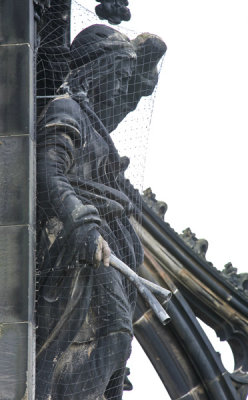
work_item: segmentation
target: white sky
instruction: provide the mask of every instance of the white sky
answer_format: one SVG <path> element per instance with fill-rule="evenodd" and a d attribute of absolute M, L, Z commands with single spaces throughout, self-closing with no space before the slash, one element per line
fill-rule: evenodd
<path fill-rule="evenodd" d="M 247 179 L 248 164 L 247 149 L 248 117 L 248 53 L 247 49 L 248 33 L 248 2 L 244 0 L 156 0 L 152 1 L 136 0 L 129 0 L 132 17 L 131 21 L 122 25 L 138 32 L 146 31 L 160 35 L 166 43 L 168 48 L 160 78 L 153 116 L 147 157 L 144 187 L 151 187 L 159 200 L 163 200 L 169 205 L 165 219 L 179 233 L 189 226 L 198 238 L 206 238 L 209 243 L 207 258 L 220 270 L 229 260 L 241 272 L 248 272 L 247 249 L 248 202 Z M 168 399 L 162 390 L 154 396 L 154 390 L 160 385 L 153 382 L 151 393 L 145 383 L 145 392 L 139 392 L 137 387 L 132 394 L 125 394 L 124 399 L 150 399 L 152 395 L 157 400 Z M 152 382 L 150 378 L 143 375 L 143 361 L 139 361 L 142 369 L 136 367 L 141 383 Z M 80 2 L 93 10 L 97 3 L 92 0 L 85 0 Z M 134 354 L 133 358 L 140 359 L 140 355 Z"/>
<path fill-rule="evenodd" d="M 248 221 L 248 194 L 246 186 L 248 166 L 247 148 L 248 118 L 248 54 L 247 49 L 248 27 L 248 1 L 213 0 L 215 1 L 155 0 L 152 7 L 147 4 L 147 13 L 137 14 L 137 20 L 133 21 L 137 30 L 140 19 L 140 30 L 148 30 L 158 34 L 164 39 L 168 47 L 158 88 L 158 92 L 153 116 L 145 178 L 145 187 L 151 186 L 158 198 L 167 202 L 168 212 L 165 218 L 178 233 L 189 226 L 197 236 L 206 238 L 209 242 L 208 258 L 218 269 L 222 269 L 226 262 L 231 261 L 241 271 L 248 271 L 246 255 L 246 229 Z M 135 10 L 145 8 L 144 1 L 134 0 L 129 3 L 135 19 Z"/>

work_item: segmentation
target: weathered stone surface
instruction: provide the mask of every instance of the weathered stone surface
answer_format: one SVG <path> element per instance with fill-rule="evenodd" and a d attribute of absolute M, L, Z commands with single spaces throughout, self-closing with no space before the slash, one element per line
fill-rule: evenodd
<path fill-rule="evenodd" d="M 33 320 L 34 286 L 34 253 L 35 249 L 33 228 L 34 220 L 34 204 L 35 177 L 33 148 L 34 116 L 34 31 L 33 4 L 32 0 L 2 0 L 0 4 L 0 113 L 0 400 L 34 400 L 33 390 L 34 364 L 34 324 Z"/>
<path fill-rule="evenodd" d="M 32 20 L 30 20 L 30 16 L 31 9 L 32 3 L 29 1 L 23 1 L 10 0 L 6 1 L 0 1 L 0 45 L 4 44 L 27 43 L 30 42 L 30 33 L 32 26 Z M 26 22 L 30 21 L 30 23 Z M 8 16 L 8 18 L 5 17 Z"/>
<path fill-rule="evenodd" d="M 0 399 L 5 400 L 20 400 L 23 398 L 26 388 L 27 375 L 26 373 L 28 368 L 27 364 L 28 348 L 27 349 L 28 343 L 28 323 L 16 323 L 14 324 L 0 324 Z"/>
<path fill-rule="evenodd" d="M 28 270 L 29 264 L 28 244 L 29 240 L 29 232 L 27 226 L 5 226 L 0 228 L 0 252 L 1 256 L 0 261 L 0 322 L 8 322 L 28 321 L 28 288 L 29 274 Z"/>
<path fill-rule="evenodd" d="M 239 291 L 240 294 L 248 296 L 248 273 L 246 273 L 238 274 L 238 272 L 237 268 L 233 267 L 232 263 L 230 262 L 224 265 L 224 269 L 220 272 L 223 277 L 232 285 L 233 285 L 236 290 Z"/>
<path fill-rule="evenodd" d="M 179 242 L 177 234 L 168 228 L 167 224 L 157 220 L 150 209 L 145 209 L 145 214 L 143 214 L 142 225 L 137 227 L 144 246 L 145 254 L 145 262 L 140 271 L 142 276 L 146 278 L 152 277 L 154 281 L 171 290 L 173 294 L 171 302 L 169 302 L 167 311 L 171 318 L 171 322 L 166 329 L 161 330 L 160 338 L 162 342 L 161 346 L 156 336 L 160 331 L 160 327 L 149 325 L 151 318 L 147 311 L 143 316 L 148 327 L 146 332 L 141 330 L 142 317 L 139 313 L 135 319 L 135 334 L 153 363 L 166 386 L 171 398 L 195 400 L 212 399 L 235 400 L 239 399 L 246 400 L 248 387 L 247 356 L 248 343 L 247 338 L 248 328 L 247 309 L 247 299 L 225 281 L 221 275 L 207 262 L 199 257 L 194 257 L 194 249 L 189 252 L 186 246 Z M 221 340 L 225 340 L 229 343 L 234 355 L 235 363 L 234 371 L 231 375 L 225 370 L 219 356 L 212 347 L 197 321 L 196 316 L 215 330 L 216 334 Z M 175 355 L 172 361 L 176 369 L 171 381 L 167 377 L 173 367 L 165 367 L 168 360 L 167 354 L 163 355 L 167 348 Z M 174 389 L 178 390 L 184 380 L 187 392 L 173 394 Z M 229 265 L 226 271 L 233 279 L 236 269 Z M 182 350 L 178 367 L 175 362 L 182 345 Z M 191 377 L 195 375 L 198 382 L 192 382 Z M 172 334 L 171 339 L 167 336 L 170 329 Z M 179 386 L 174 386 L 175 382 L 181 382 Z M 159 367 L 163 356 L 165 360 Z M 178 380 L 177 373 L 182 375 Z"/>
<path fill-rule="evenodd" d="M 9 225 L 13 224 L 18 225 L 28 223 L 29 191 L 28 184 L 29 186 L 29 140 L 28 136 L 11 136 L 9 137 L 0 137 L 0 185 L 1 189 L 0 196 L 0 225 Z"/>
<path fill-rule="evenodd" d="M 152 192 L 151 188 L 147 188 L 143 193 L 143 195 L 142 197 L 145 202 L 148 206 L 150 208 L 154 211 L 156 215 L 157 215 L 163 220 L 168 207 L 166 203 L 162 201 L 158 201 L 156 198 L 156 195 Z"/>
<path fill-rule="evenodd" d="M 182 233 L 181 235 L 180 235 L 186 244 L 197 254 L 201 257 L 201 258 L 206 259 L 206 253 L 208 248 L 208 244 L 207 240 L 203 239 L 198 239 L 194 233 L 192 232 L 190 228 L 186 228 Z"/>
<path fill-rule="evenodd" d="M 31 90 L 33 93 L 32 70 L 32 52 L 28 44 L 21 45 L 14 45 L 0 46 L 0 59 L 5 61 L 0 63 L 0 90 L 1 94 L 0 101 L 0 115 L 5 117 L 0 119 L 0 135 L 11 135 L 30 134 L 33 129 L 33 97 L 31 94 Z"/>

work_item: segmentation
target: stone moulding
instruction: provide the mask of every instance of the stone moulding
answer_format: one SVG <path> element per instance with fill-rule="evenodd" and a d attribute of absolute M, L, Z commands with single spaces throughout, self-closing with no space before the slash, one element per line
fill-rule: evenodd
<path fill-rule="evenodd" d="M 132 222 L 136 227 L 142 241 L 145 253 L 145 261 L 141 271 L 142 276 L 155 282 L 172 291 L 173 296 L 167 307 L 167 311 L 171 318 L 171 322 L 163 329 L 144 303 L 139 299 L 134 321 L 135 335 L 145 350 L 172 399 L 206 400 L 210 398 L 228 400 L 246 400 L 248 392 L 248 299 L 243 291 L 239 290 L 210 263 L 205 258 L 205 253 L 200 255 L 193 244 L 199 243 L 195 235 L 187 231 L 190 245 L 156 214 L 143 198 L 140 207 L 140 195 L 132 186 L 130 182 L 125 181 L 126 193 L 136 202 L 136 212 L 140 216 Z M 212 346 L 196 318 L 199 318 L 213 329 L 221 340 L 227 341 L 232 350 L 235 364 L 234 370 L 231 374 L 225 369 L 218 354 Z M 203 244 L 207 246 L 206 240 Z"/>
<path fill-rule="evenodd" d="M 146 349 L 146 344 L 150 349 L 150 356 L 172 399 L 179 399 L 189 392 L 189 399 L 221 398 L 226 399 L 240 399 L 245 400 L 248 392 L 248 300 L 244 293 L 236 290 L 220 273 L 189 247 L 185 248 L 184 242 L 145 205 L 143 205 L 142 216 L 142 225 L 138 229 L 145 251 L 145 262 L 141 274 L 145 277 L 155 281 L 173 292 L 173 296 L 167 310 L 173 321 L 168 326 L 168 330 L 161 331 L 153 317 L 139 304 L 138 310 L 142 309 L 143 318 L 139 315 L 135 323 L 136 335 Z M 234 372 L 230 374 L 225 370 L 218 355 L 215 351 L 199 325 L 196 316 L 213 328 L 221 340 L 226 340 L 232 349 L 235 362 Z M 177 348 L 178 360 L 174 361 L 165 369 L 157 369 L 156 356 L 154 349 L 157 345 L 158 351 L 157 356 L 163 353 L 168 365 L 168 352 L 172 358 L 173 349 Z M 173 387 L 172 382 L 179 373 L 184 380 L 185 388 Z M 154 325 L 154 333 L 150 331 L 148 320 L 151 325 Z M 173 376 L 168 376 L 169 371 L 174 371 Z M 159 338 L 152 337 L 159 332 Z"/>

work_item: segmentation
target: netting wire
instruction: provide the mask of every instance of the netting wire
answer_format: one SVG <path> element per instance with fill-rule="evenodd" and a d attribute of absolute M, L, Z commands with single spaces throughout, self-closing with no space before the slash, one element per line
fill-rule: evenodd
<path fill-rule="evenodd" d="M 52 8 L 52 31 L 49 16 L 42 28 L 41 43 L 37 59 L 37 222 L 37 300 L 36 304 L 37 346 L 36 400 L 74 399 L 121 399 L 126 368 L 126 362 L 130 354 L 133 333 L 132 318 L 136 301 L 136 291 L 126 278 L 113 268 L 104 266 L 102 261 L 96 269 L 95 253 L 99 243 L 104 247 L 105 240 L 113 253 L 136 272 L 143 259 L 143 251 L 137 234 L 128 219 L 140 206 L 140 197 L 126 178 L 125 172 L 131 158 L 132 170 L 129 176 L 132 182 L 141 190 L 147 142 L 154 97 L 144 97 L 136 108 L 141 97 L 152 93 L 158 78 L 156 66 L 164 50 L 163 44 L 153 37 L 144 36 L 128 31 L 128 37 L 107 25 L 103 26 L 90 11 L 75 1 L 72 10 L 72 43 L 70 48 L 66 46 L 65 31 L 61 27 L 61 10 L 59 5 Z"/>

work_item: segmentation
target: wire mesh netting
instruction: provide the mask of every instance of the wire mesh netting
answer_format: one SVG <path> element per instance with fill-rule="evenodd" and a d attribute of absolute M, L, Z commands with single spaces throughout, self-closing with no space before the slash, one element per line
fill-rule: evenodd
<path fill-rule="evenodd" d="M 37 57 L 37 228 L 37 300 L 36 304 L 37 346 L 36 399 L 121 399 L 124 383 L 127 360 L 130 354 L 133 333 L 132 318 L 136 300 L 136 291 L 131 283 L 112 266 L 108 267 L 110 251 L 136 272 L 143 259 L 143 252 L 138 236 L 130 222 L 130 216 L 140 217 L 140 196 L 126 178 L 125 172 L 129 164 L 129 157 L 135 166 L 133 170 L 141 175 L 138 180 L 132 172 L 131 179 L 140 190 L 142 186 L 142 173 L 153 99 L 142 105 L 143 110 L 138 112 L 136 108 L 141 98 L 152 94 L 158 79 L 157 65 L 165 50 L 165 45 L 158 37 L 148 34 L 142 34 L 130 39 L 123 33 L 107 25 L 96 23 L 91 13 L 75 2 L 72 11 L 72 44 L 70 38 L 68 17 L 70 10 L 55 1 L 42 19 L 40 30 L 40 45 Z M 112 131 L 115 142 L 110 136 Z"/>

